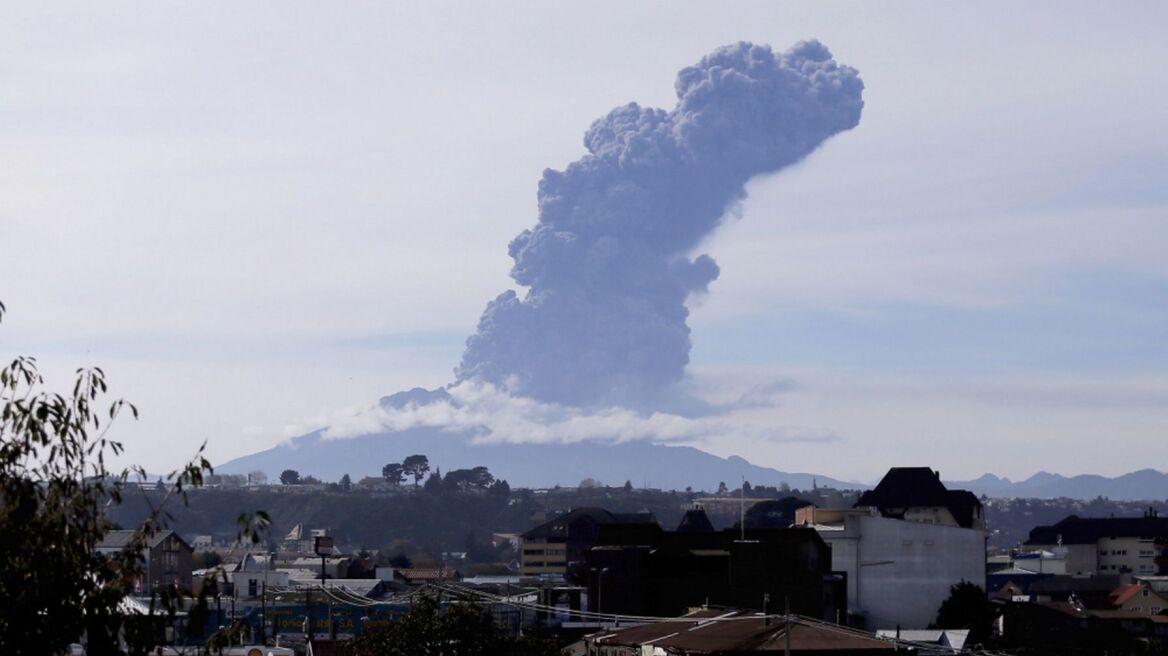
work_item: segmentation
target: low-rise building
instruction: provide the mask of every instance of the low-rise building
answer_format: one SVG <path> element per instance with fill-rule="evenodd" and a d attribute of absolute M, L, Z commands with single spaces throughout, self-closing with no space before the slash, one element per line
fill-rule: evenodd
<path fill-rule="evenodd" d="M 134 594 L 149 595 L 156 591 L 173 585 L 188 593 L 192 590 L 193 548 L 175 532 L 171 530 L 162 530 L 147 540 L 143 553 L 143 573 L 134 583 Z M 130 544 L 138 532 L 131 530 L 110 530 L 96 546 L 96 552 L 107 556 L 120 552 Z"/>
<path fill-rule="evenodd" d="M 656 522 L 651 513 L 613 513 L 601 508 L 587 507 L 573 510 L 546 521 L 521 535 L 521 576 L 565 577 L 570 567 L 582 561 L 585 553 L 595 542 L 598 526 L 608 524 Z"/>
<path fill-rule="evenodd" d="M 656 617 L 676 616 L 693 607 L 710 605 L 774 611 L 788 606 L 793 612 L 834 622 L 845 610 L 845 582 L 832 571 L 831 552 L 817 532 L 806 528 L 759 528 L 714 530 L 707 521 L 698 520 L 701 510 L 692 511 L 677 531 L 664 531 L 656 522 L 600 525 L 594 547 L 588 550 L 583 565 L 573 570 L 577 581 L 588 585 L 592 611 Z"/>
<path fill-rule="evenodd" d="M 240 562 L 229 568 L 226 573 L 231 583 L 232 596 L 238 599 L 253 599 L 262 596 L 268 587 L 287 587 L 290 583 L 290 573 L 286 570 L 275 569 L 274 558 L 270 555 L 257 555 L 249 552 L 244 555 Z"/>
<path fill-rule="evenodd" d="M 1153 509 L 1139 517 L 1081 518 L 1073 514 L 1053 525 L 1035 527 L 1024 545 L 1031 549 L 1059 549 L 1066 553 L 1066 573 L 1071 574 L 1168 575 L 1168 518 L 1159 518 Z"/>

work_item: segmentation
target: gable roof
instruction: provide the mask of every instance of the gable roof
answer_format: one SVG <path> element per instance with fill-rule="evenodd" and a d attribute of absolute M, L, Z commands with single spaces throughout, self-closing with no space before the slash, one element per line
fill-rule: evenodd
<path fill-rule="evenodd" d="M 687 511 L 678 525 L 677 532 L 714 532 L 714 528 L 707 515 L 703 509 L 695 508 Z"/>
<path fill-rule="evenodd" d="M 961 527 L 972 528 L 976 512 L 982 505 L 976 495 L 966 490 L 948 490 L 941 481 L 938 473 L 927 467 L 892 467 L 875 488 L 864 492 L 854 507 L 874 506 L 886 517 L 903 518 L 906 509 L 914 507 L 946 507 Z"/>
<path fill-rule="evenodd" d="M 120 550 L 129 545 L 138 532 L 134 530 L 110 530 L 95 547 L 99 550 Z M 186 547 L 191 548 L 174 530 L 162 530 L 146 540 L 146 548 L 154 548 L 173 535 Z"/>
<path fill-rule="evenodd" d="M 1132 584 L 1122 585 L 1110 594 L 1110 599 L 1114 605 L 1121 606 L 1138 595 L 1143 588 L 1142 584 L 1136 584 Z"/>

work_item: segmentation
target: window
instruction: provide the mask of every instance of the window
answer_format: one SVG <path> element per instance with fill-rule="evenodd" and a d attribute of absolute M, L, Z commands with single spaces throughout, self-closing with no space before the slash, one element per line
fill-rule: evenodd
<path fill-rule="evenodd" d="M 248 597 L 254 597 L 258 596 L 258 580 L 253 578 L 248 580 Z"/>

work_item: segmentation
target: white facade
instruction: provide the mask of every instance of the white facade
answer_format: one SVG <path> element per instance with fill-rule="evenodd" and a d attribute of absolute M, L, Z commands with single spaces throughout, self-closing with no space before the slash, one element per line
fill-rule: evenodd
<path fill-rule="evenodd" d="M 847 572 L 848 613 L 862 617 L 865 629 L 926 629 L 935 619 L 940 605 L 950 594 L 952 585 L 967 581 L 985 588 L 986 531 L 982 530 L 907 521 L 853 511 L 844 513 L 841 524 L 815 526 L 822 537 L 832 548 L 832 570 Z"/>
<path fill-rule="evenodd" d="M 1132 536 L 1101 537 L 1095 542 L 1080 544 L 1056 545 L 1027 545 L 1031 548 L 1055 550 L 1061 548 L 1067 552 L 1066 573 L 1082 575 L 1127 575 L 1148 576 L 1157 574 L 1156 555 L 1156 546 L 1153 538 Z"/>

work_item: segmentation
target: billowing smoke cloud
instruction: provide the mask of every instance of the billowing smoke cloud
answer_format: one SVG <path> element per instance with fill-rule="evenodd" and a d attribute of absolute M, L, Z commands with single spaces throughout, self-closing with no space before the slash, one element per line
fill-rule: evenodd
<path fill-rule="evenodd" d="M 824 45 L 811 40 L 777 55 L 769 47 L 742 43 L 720 49 L 680 72 L 676 84 L 678 104 L 671 112 L 631 103 L 594 122 L 584 137 L 587 154 L 563 171 L 546 170 L 538 188 L 539 224 L 516 237 L 509 246 L 514 281 L 528 289 L 524 298 L 508 290 L 489 303 L 455 373 L 460 381 L 485 381 L 523 396 L 573 405 L 646 403 L 681 379 L 689 358 L 690 343 L 685 302 L 690 295 L 704 293 L 720 271 L 712 257 L 692 254 L 702 238 L 715 229 L 728 208 L 745 197 L 744 186 L 751 177 L 790 166 L 816 149 L 827 138 L 859 123 L 862 85 L 855 69 L 838 65 Z"/>

